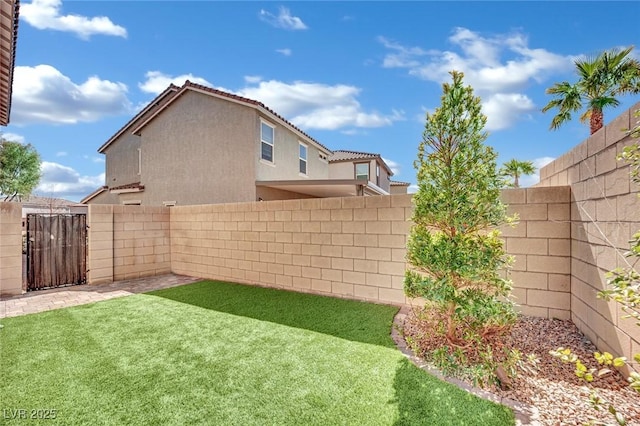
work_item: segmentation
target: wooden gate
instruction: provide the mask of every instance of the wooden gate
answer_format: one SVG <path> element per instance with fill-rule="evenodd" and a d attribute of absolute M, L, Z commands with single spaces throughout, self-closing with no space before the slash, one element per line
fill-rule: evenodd
<path fill-rule="evenodd" d="M 87 240 L 86 214 L 27 214 L 27 291 L 77 284 L 86 283 L 86 262 Z"/>

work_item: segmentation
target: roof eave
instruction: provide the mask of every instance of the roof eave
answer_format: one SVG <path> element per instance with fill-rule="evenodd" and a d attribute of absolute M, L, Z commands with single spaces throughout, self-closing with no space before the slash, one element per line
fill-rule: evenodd
<path fill-rule="evenodd" d="M 98 153 L 102 153 L 117 139 L 136 123 L 136 121 L 142 117 L 161 101 L 168 95 L 177 92 L 178 87 L 172 84 L 170 86 L 157 96 L 130 120 L 119 130 L 112 136 L 98 149 Z"/>
<path fill-rule="evenodd" d="M 103 192 L 107 191 L 108 187 L 106 186 L 102 186 L 81 200 L 79 204 L 85 204 Z"/>
<path fill-rule="evenodd" d="M 3 64 L 6 68 L 6 83 L 5 92 L 0 107 L 0 125 L 4 126 L 9 125 L 12 100 L 12 88 L 13 84 L 16 50 L 18 33 L 19 17 L 19 0 L 15 0 L 15 2 L 3 2 L 6 4 L 13 7 L 10 25 L 10 34 L 11 38 L 7 50 L 3 49 L 2 54 Z"/>

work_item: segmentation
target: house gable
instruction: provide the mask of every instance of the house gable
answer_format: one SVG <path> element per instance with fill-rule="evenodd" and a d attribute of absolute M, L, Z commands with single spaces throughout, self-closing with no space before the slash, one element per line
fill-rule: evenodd
<path fill-rule="evenodd" d="M 205 204 L 240 201 L 255 201 L 255 164 L 259 117 L 255 110 L 244 105 L 230 102 L 195 91 L 188 91 L 173 99 L 170 107 L 164 109 L 156 119 L 148 122 L 138 132 L 141 144 L 141 174 L 139 182 L 145 190 L 138 195 L 144 205 L 161 205 L 167 201 L 175 201 L 179 204 Z"/>

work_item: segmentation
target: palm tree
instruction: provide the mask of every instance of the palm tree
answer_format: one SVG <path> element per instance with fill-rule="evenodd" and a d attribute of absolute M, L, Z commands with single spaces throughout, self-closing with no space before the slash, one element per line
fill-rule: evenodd
<path fill-rule="evenodd" d="M 587 110 L 580 116 L 581 123 L 589 120 L 591 135 L 604 126 L 603 109 L 607 107 L 616 107 L 620 103 L 615 97 L 619 95 L 640 93 L 640 61 L 628 56 L 635 47 L 631 46 L 623 50 L 615 49 L 603 52 L 594 58 L 579 59 L 574 62 L 579 79 L 574 85 L 566 82 L 556 83 L 545 92 L 557 97 L 550 102 L 542 109 L 542 113 L 554 108 L 558 108 L 558 114 L 553 117 L 550 128 L 554 130 L 572 118 L 570 114 L 582 110 L 585 105 Z"/>
<path fill-rule="evenodd" d="M 513 177 L 512 187 L 519 188 L 519 180 L 520 176 L 525 175 L 530 175 L 535 173 L 535 168 L 532 161 L 521 161 L 514 159 L 505 162 L 500 172 L 505 176 Z"/>

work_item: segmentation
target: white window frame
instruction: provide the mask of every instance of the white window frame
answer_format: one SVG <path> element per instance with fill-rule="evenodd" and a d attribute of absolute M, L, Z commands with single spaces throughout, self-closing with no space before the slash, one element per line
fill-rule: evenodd
<path fill-rule="evenodd" d="M 308 145 L 305 144 L 299 141 L 299 174 L 303 176 L 307 176 L 308 174 L 308 165 L 309 167 L 308 160 Z M 300 155 L 300 151 L 303 146 L 305 150 L 305 158 L 304 158 Z M 301 168 L 301 162 L 304 161 L 305 167 L 305 171 L 300 170 Z"/>
<path fill-rule="evenodd" d="M 275 126 L 271 124 L 264 120 L 261 120 L 260 127 L 260 160 L 268 164 L 275 164 Z M 272 130 L 272 142 L 269 142 L 263 139 L 263 125 L 269 126 Z M 263 144 L 271 146 L 271 160 L 265 159 L 263 156 L 262 148 Z"/>
<path fill-rule="evenodd" d="M 138 153 L 138 168 L 137 175 L 141 175 L 142 157 L 141 152 L 141 148 L 139 148 L 137 149 Z"/>
<path fill-rule="evenodd" d="M 376 185 L 380 186 L 380 164 L 376 162 Z"/>
<path fill-rule="evenodd" d="M 367 167 L 367 172 L 366 177 L 367 175 L 366 181 L 368 182 L 370 178 L 370 163 L 368 162 L 361 162 L 359 163 L 354 163 L 354 173 L 355 179 L 358 179 L 358 175 L 357 168 L 358 170 L 358 165 L 366 165 Z"/>

